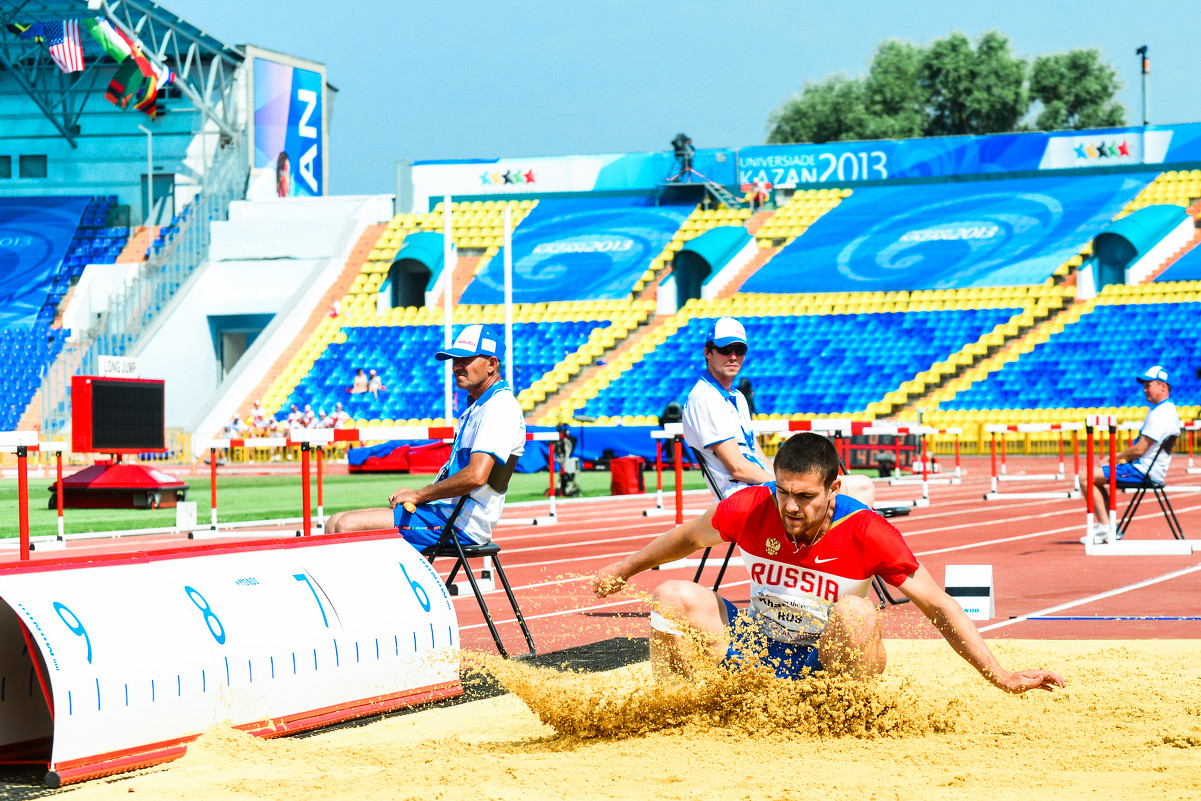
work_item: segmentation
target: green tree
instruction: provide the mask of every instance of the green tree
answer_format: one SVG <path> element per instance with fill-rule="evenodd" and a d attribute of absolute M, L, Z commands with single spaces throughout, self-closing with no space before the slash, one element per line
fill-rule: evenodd
<path fill-rule="evenodd" d="M 925 54 L 921 47 L 898 40 L 890 40 L 879 45 L 873 57 L 868 74 L 862 83 L 861 116 L 855 119 L 856 138 L 864 139 L 904 138 L 922 136 L 927 124 L 926 93 L 919 81 Z"/>
<path fill-rule="evenodd" d="M 1075 129 L 1123 126 L 1126 122 L 1125 108 L 1114 99 L 1121 86 L 1116 70 L 1103 61 L 1099 50 L 1088 48 L 1035 58 L 1030 77 L 1030 94 L 1043 105 L 1034 123 L 1039 130 Z"/>
<path fill-rule="evenodd" d="M 860 81 L 835 74 L 819 82 L 807 83 L 800 94 L 787 102 L 770 116 L 767 143 L 772 144 L 799 142 L 823 142 L 857 138 L 856 121 L 862 118 L 862 87 Z"/>
<path fill-rule="evenodd" d="M 925 133 L 931 135 L 984 134 L 1014 130 L 1030 105 L 1025 85 L 1027 68 L 1025 61 L 1014 56 L 1008 38 L 994 30 L 983 35 L 974 51 L 969 39 L 961 33 L 954 33 L 945 39 L 934 41 L 926 52 L 919 80 L 927 95 L 929 119 Z"/>

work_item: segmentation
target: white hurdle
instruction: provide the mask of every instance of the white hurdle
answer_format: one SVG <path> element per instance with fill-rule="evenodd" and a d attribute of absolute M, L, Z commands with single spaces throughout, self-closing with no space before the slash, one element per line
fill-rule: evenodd
<path fill-rule="evenodd" d="M 1186 433 L 1188 438 L 1188 459 L 1186 471 L 1189 474 L 1201 474 L 1201 468 L 1194 467 L 1194 453 L 1195 449 L 1197 432 L 1201 430 L 1201 421 L 1193 420 L 1182 425 L 1182 433 Z"/>
<path fill-rule="evenodd" d="M 1013 424 L 985 424 L 985 430 L 990 436 L 991 470 L 991 489 L 983 497 L 985 501 L 1017 499 L 1076 499 L 1081 497 L 1079 455 L 1079 432 L 1085 426 L 1080 423 L 1051 424 L 1047 423 Z M 1014 432 L 1023 434 L 1053 432 L 1059 432 L 1059 456 L 1058 473 L 1010 475 L 1006 471 L 1006 455 L 1005 434 Z M 1022 492 L 999 492 L 999 481 L 1053 482 L 1066 480 L 1063 437 L 1065 431 L 1071 431 L 1073 436 L 1074 480 L 1071 489 Z M 1001 463 L 998 473 L 997 452 L 998 434 L 1000 438 Z"/>

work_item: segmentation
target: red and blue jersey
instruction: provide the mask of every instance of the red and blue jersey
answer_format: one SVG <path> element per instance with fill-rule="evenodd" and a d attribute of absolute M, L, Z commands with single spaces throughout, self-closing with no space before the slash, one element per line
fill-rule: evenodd
<path fill-rule="evenodd" d="M 773 483 L 742 489 L 717 504 L 711 521 L 724 540 L 738 544 L 751 579 L 750 613 L 768 639 L 797 644 L 814 644 L 827 625 L 830 605 L 848 595 L 867 596 L 873 576 L 879 576 L 892 586 L 899 586 L 919 568 L 917 561 L 899 531 L 878 514 L 853 498 L 837 495 L 831 525 L 819 541 L 812 546 L 795 545 L 784 530 Z"/>

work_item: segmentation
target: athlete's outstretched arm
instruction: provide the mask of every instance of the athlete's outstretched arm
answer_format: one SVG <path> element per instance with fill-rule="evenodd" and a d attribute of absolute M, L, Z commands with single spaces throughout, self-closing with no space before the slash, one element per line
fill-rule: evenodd
<path fill-rule="evenodd" d="M 1019 694 L 1034 688 L 1046 690 L 1065 686 L 1064 680 L 1053 672 L 1046 670 L 1026 670 L 1014 672 L 1004 668 L 988 648 L 975 626 L 963 610 L 934 580 L 925 567 L 919 565 L 918 570 L 898 587 L 931 621 L 957 653 L 979 671 L 983 677 L 995 686 L 1010 693 Z"/>
<path fill-rule="evenodd" d="M 591 582 L 592 590 L 601 598 L 624 589 L 625 581 L 639 573 L 664 563 L 685 557 L 700 549 L 717 545 L 724 541 L 711 524 L 715 506 L 709 508 L 703 515 L 674 528 L 663 534 L 635 553 L 603 568 L 594 575 Z"/>

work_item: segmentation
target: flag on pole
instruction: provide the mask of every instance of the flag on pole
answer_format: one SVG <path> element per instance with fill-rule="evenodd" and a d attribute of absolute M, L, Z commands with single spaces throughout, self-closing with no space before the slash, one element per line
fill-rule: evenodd
<path fill-rule="evenodd" d="M 123 109 L 127 108 L 146 79 L 137 60 L 129 60 L 121 65 L 112 79 L 105 94 L 107 100 Z"/>
<path fill-rule="evenodd" d="M 100 45 L 117 63 L 121 63 L 132 54 L 136 46 L 123 32 L 116 28 L 106 18 L 93 18 L 82 21 L 84 27 Z"/>
<path fill-rule="evenodd" d="M 10 23 L 5 26 L 8 31 L 22 39 L 31 39 L 39 43 L 43 42 L 42 33 L 43 23 Z"/>
<path fill-rule="evenodd" d="M 51 57 L 63 73 L 70 73 L 84 69 L 84 60 L 78 20 L 51 20 L 43 23 L 43 34 Z"/>

